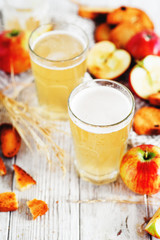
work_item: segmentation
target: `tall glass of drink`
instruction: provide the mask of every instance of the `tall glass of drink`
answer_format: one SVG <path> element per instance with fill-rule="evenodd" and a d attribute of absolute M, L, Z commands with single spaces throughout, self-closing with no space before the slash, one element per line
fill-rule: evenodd
<path fill-rule="evenodd" d="M 53 111 L 53 117 L 56 119 L 60 119 L 65 120 L 68 116 L 67 107 L 67 103 L 70 92 L 79 84 L 82 82 L 84 75 L 86 71 L 86 56 L 88 48 L 88 39 L 86 33 L 82 29 L 77 26 L 72 24 L 62 23 L 55 23 L 51 24 L 43 25 L 34 30 L 31 35 L 29 41 L 29 47 L 31 59 L 32 68 L 35 80 L 39 103 L 47 107 L 49 111 Z"/>
<path fill-rule="evenodd" d="M 97 184 L 102 184 L 112 182 L 116 180 L 119 172 L 119 165 L 126 148 L 128 135 L 131 127 L 135 104 L 134 99 L 130 91 L 126 87 L 119 83 L 113 81 L 100 79 L 98 80 L 94 80 L 82 83 L 72 91 L 68 101 L 68 106 L 70 122 L 74 145 L 76 158 L 75 163 L 76 168 L 80 176 L 87 180 Z"/>

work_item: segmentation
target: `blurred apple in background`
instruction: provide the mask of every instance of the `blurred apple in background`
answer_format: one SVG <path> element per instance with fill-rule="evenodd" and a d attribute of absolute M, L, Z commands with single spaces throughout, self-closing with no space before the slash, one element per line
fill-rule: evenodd
<path fill-rule="evenodd" d="M 150 30 L 145 30 L 143 31 L 138 33 L 131 38 L 126 45 L 125 49 L 136 59 L 142 59 L 148 55 L 160 55 L 160 39 L 159 37 L 154 31 Z"/>
<path fill-rule="evenodd" d="M 28 49 L 28 39 L 26 35 L 23 31 L 17 30 L 12 30 L 10 31 L 4 31 L 0 33 L 0 70 L 2 70 L 6 72 L 6 73 L 10 73 L 13 71 L 14 74 L 18 74 L 27 70 L 30 68 L 30 59 Z"/>
<path fill-rule="evenodd" d="M 160 58 L 159 56 L 149 55 L 142 60 L 137 62 L 137 63 L 132 69 L 130 72 L 129 80 L 131 88 L 132 91 L 138 96 L 143 99 L 148 99 L 151 94 L 158 93 L 160 90 Z"/>
<path fill-rule="evenodd" d="M 154 194 L 160 191 L 160 147 L 152 145 L 145 145 L 145 144 L 133 148 L 128 151 L 124 156 L 121 162 L 120 167 L 120 174 L 123 181 L 129 189 L 130 189 L 134 192 L 140 194 L 150 194 L 148 195 Z"/>

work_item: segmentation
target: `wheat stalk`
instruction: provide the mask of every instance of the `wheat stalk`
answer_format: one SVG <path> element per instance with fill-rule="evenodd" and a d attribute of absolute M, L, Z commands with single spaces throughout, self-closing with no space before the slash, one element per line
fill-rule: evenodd
<path fill-rule="evenodd" d="M 117 196 L 115 197 L 111 197 L 111 198 L 109 197 L 105 199 L 92 199 L 76 200 L 69 200 L 67 201 L 72 203 L 79 204 L 87 204 L 102 203 L 111 202 L 123 204 L 135 204 L 146 205 L 146 203 L 143 195 L 141 198 L 137 198 L 136 200 L 131 198 L 121 199 Z M 150 196 L 149 200 L 148 198 L 147 200 L 147 204 L 152 206 L 157 205 L 159 206 L 160 204 L 160 198 L 152 197 Z"/>
<path fill-rule="evenodd" d="M 32 107 L 25 103 L 16 100 L 7 96 L 2 92 L 4 91 L 0 91 L 0 102 L 1 106 L 5 109 L 10 120 L 19 133 L 22 138 L 28 147 L 32 150 L 32 148 L 29 142 L 28 137 L 28 135 L 32 137 L 35 143 L 37 148 L 43 151 L 46 155 L 49 162 L 51 161 L 50 154 L 50 148 L 54 151 L 55 155 L 58 159 L 60 163 L 61 168 L 65 173 L 64 158 L 64 150 L 63 150 L 53 141 L 51 129 L 53 129 L 55 133 L 56 131 L 60 131 L 61 130 L 57 129 L 57 125 L 52 121 L 48 119 L 49 113 L 44 109 L 40 107 Z M 47 118 L 42 114 L 42 111 L 47 114 Z"/>

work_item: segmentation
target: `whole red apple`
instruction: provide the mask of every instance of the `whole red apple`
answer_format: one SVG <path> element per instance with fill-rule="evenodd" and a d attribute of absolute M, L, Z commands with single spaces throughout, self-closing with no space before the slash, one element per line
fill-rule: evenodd
<path fill-rule="evenodd" d="M 131 38 L 126 45 L 126 50 L 136 59 L 141 59 L 148 55 L 156 55 L 160 56 L 160 39 L 159 37 L 154 31 L 150 30 L 145 30 L 143 31 L 138 33 Z"/>
<path fill-rule="evenodd" d="M 123 181 L 129 189 L 139 194 L 150 194 L 148 195 L 154 194 L 160 191 L 160 147 L 159 147 L 152 145 L 145 145 L 145 144 L 133 148 L 128 151 L 124 156 L 121 162 L 120 167 L 120 174 Z"/>
<path fill-rule="evenodd" d="M 13 30 L 11 31 L 4 31 L 0 33 L 0 69 L 8 73 L 14 72 L 14 74 L 18 74 L 27 70 L 30 68 L 30 60 L 29 53 L 27 47 L 27 38 L 24 32 L 22 31 L 17 30 Z"/>

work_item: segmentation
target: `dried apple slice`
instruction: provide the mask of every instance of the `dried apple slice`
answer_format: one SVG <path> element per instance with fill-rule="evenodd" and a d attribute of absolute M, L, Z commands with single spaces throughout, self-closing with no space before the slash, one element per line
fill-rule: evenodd
<path fill-rule="evenodd" d="M 107 23 L 113 25 L 121 24 L 123 22 L 131 22 L 129 23 L 134 24 L 138 21 L 140 21 L 142 25 L 146 27 L 146 29 L 154 29 L 154 25 L 153 23 L 147 14 L 143 11 L 137 8 L 129 7 L 125 6 L 121 6 L 113 11 L 107 15 Z"/>
<path fill-rule="evenodd" d="M 137 63 L 138 64 L 134 66 L 130 73 L 129 82 L 130 80 L 130 85 L 134 93 L 138 96 L 143 99 L 148 99 L 150 95 L 155 93 L 159 92 L 160 88 L 160 70 L 159 72 L 160 66 L 160 57 L 158 56 L 148 55 L 150 56 L 145 57 L 142 61 L 138 61 Z"/>
<path fill-rule="evenodd" d="M 36 184 L 36 181 L 24 170 L 17 165 L 15 164 L 13 165 L 15 173 L 16 184 L 17 188 L 21 191 L 23 191 L 29 188 L 33 185 Z"/>
<path fill-rule="evenodd" d="M 39 216 L 42 216 L 43 215 L 49 210 L 48 206 L 45 202 L 41 200 L 33 199 L 34 200 L 27 201 L 27 206 L 28 206 L 33 217 L 33 221 L 34 220 Z"/>
<path fill-rule="evenodd" d="M 135 132 L 139 135 L 160 135 L 160 109 L 154 107 L 146 106 L 141 108 L 135 113 L 133 124 L 133 128 Z"/>
<path fill-rule="evenodd" d="M 5 193 L 0 193 L 0 212 L 5 212 L 14 211 L 18 209 L 18 202 L 16 196 L 17 195 L 13 192 L 3 192 Z"/>
<path fill-rule="evenodd" d="M 4 163 L 1 157 L 0 158 L 0 176 L 6 175 L 7 171 Z"/>
<path fill-rule="evenodd" d="M 82 17 L 94 20 L 97 20 L 99 18 L 103 18 L 103 16 L 105 20 L 107 13 L 112 11 L 114 9 L 109 8 L 99 7 L 90 6 L 92 7 L 84 5 L 80 5 L 78 11 L 78 15 Z"/>
<path fill-rule="evenodd" d="M 149 222 L 146 226 L 145 229 L 149 234 L 155 237 L 160 239 L 160 208 L 159 208 Z"/>
<path fill-rule="evenodd" d="M 152 103 L 152 105 L 160 107 L 160 92 L 152 94 L 149 96 L 149 101 L 151 105 Z"/>
<path fill-rule="evenodd" d="M 114 79 L 118 77 L 124 73 L 128 68 L 131 62 L 131 58 L 130 54 L 126 51 L 121 49 L 117 49 L 115 45 L 111 42 L 109 41 L 102 41 L 100 42 L 95 44 L 93 48 L 90 51 L 88 55 L 87 62 L 88 69 L 91 74 L 95 77 L 97 78 L 110 79 Z"/>

